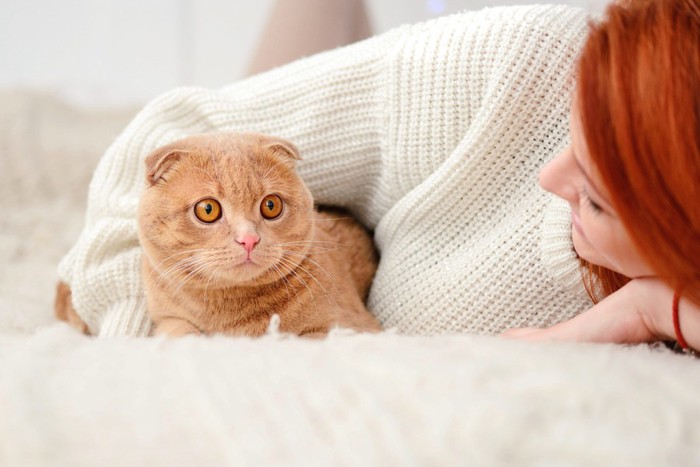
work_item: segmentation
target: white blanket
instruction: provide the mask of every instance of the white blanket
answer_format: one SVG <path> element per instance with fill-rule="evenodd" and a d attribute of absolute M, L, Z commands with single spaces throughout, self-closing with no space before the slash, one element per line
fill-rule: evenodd
<path fill-rule="evenodd" d="M 320 342 L 273 335 L 258 340 L 193 337 L 170 341 L 152 338 L 94 339 L 79 334 L 51 317 L 56 264 L 75 239 L 82 225 L 87 184 L 98 158 L 132 113 L 79 112 L 50 99 L 19 93 L 0 93 L 0 440 L 0 466 L 50 466 L 335 465 L 700 465 L 700 361 L 659 349 L 562 343 L 532 344 L 476 336 L 408 337 L 387 332 L 376 336 L 334 335 Z"/>
<path fill-rule="evenodd" d="M 401 337 L 389 333 L 377 336 L 334 336 L 324 341 L 306 341 L 295 338 L 234 339 L 223 337 L 170 340 L 139 338 L 89 339 L 58 325 L 26 337 L 5 338 L 0 346 L 2 373 L 0 384 L 0 464 L 10 466 L 47 465 L 83 466 L 116 465 L 180 466 L 219 465 L 377 466 L 440 465 L 698 465 L 700 401 L 696 391 L 700 380 L 697 362 L 643 348 L 563 344 L 535 345 L 483 337 Z"/>

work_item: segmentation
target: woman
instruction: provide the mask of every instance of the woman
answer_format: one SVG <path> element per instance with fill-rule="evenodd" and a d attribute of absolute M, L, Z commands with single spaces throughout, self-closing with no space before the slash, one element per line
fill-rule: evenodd
<path fill-rule="evenodd" d="M 577 90 L 571 113 L 571 144 L 542 170 L 539 181 L 544 188 L 569 202 L 572 212 L 572 235 L 574 247 L 586 266 L 592 296 L 608 296 L 590 310 L 569 321 L 545 330 L 524 329 L 510 332 L 509 336 L 531 339 L 563 339 L 618 342 L 644 342 L 656 340 L 676 340 L 682 349 L 700 348 L 700 213 L 698 208 L 700 171 L 700 3 L 692 0 L 631 2 L 624 7 L 612 6 L 604 22 L 593 27 L 579 61 Z"/>
<path fill-rule="evenodd" d="M 580 138 L 574 134 L 573 145 L 593 184 L 584 183 L 567 149 L 542 174 L 544 185 L 573 205 L 554 201 L 535 186 L 536 174 L 545 162 L 568 144 L 569 97 L 574 89 L 573 67 L 588 33 L 584 12 L 564 7 L 542 6 L 494 9 L 443 18 L 424 24 L 404 27 L 354 45 L 305 59 L 232 85 L 217 92 L 198 89 L 176 90 L 149 104 L 108 151 L 91 184 L 87 223 L 82 237 L 61 264 L 60 275 L 72 287 L 75 307 L 92 332 L 102 334 L 145 334 L 149 330 L 138 270 L 140 254 L 135 229 L 135 209 L 142 186 L 141 160 L 151 149 L 188 134 L 217 130 L 250 130 L 282 136 L 298 144 L 305 160 L 299 168 L 319 203 L 347 206 L 374 231 L 382 257 L 368 305 L 386 327 L 397 327 L 401 332 L 430 334 L 456 332 L 496 333 L 518 326 L 542 327 L 577 318 L 545 331 L 521 330 L 509 334 L 525 338 L 561 338 L 639 342 L 672 337 L 663 321 L 639 334 L 640 299 L 651 313 L 663 301 L 668 312 L 673 288 L 684 286 L 681 327 L 690 345 L 697 345 L 697 288 L 692 264 L 678 271 L 645 250 L 649 243 L 660 245 L 658 235 L 639 245 L 640 232 L 629 235 L 631 229 L 666 225 L 662 215 L 641 222 L 619 201 L 634 193 L 615 180 L 615 170 L 592 172 L 602 154 L 590 121 L 599 107 L 583 80 L 572 118 L 580 112 L 592 160 L 589 168 Z M 618 6 L 597 30 L 620 29 L 619 18 L 643 18 L 650 24 L 663 23 L 669 4 L 692 39 L 697 39 L 697 1 L 650 2 L 623 13 Z M 597 224 L 579 211 L 582 188 L 605 196 L 623 224 Z M 572 247 L 572 210 L 576 226 L 573 247 L 591 264 L 592 280 L 605 279 L 603 293 L 613 294 L 583 314 L 592 305 L 582 285 L 580 263 Z M 697 74 L 685 74 L 685 88 L 674 87 L 686 101 L 697 94 Z M 580 65 L 582 73 L 601 74 L 603 52 Z M 697 224 L 684 225 L 682 251 L 698 238 Z M 657 180 L 656 170 L 645 166 L 637 176 L 643 185 Z M 593 265 L 610 268 L 634 278 L 627 286 L 614 291 L 625 280 Z M 686 155 L 684 174 L 699 166 L 697 151 Z M 681 217 L 690 215 L 693 197 L 680 201 Z M 697 114 L 686 135 L 697 146 Z M 626 50 L 610 55 L 621 65 L 633 56 Z M 606 331 L 616 329 L 616 334 L 602 334 L 594 328 L 604 314 Z M 653 78 L 645 87 L 664 84 L 664 74 L 650 74 Z M 596 47 L 595 31 L 585 50 Z M 641 33 L 651 40 L 658 28 Z M 618 87 L 613 96 L 603 98 L 617 103 Z M 631 110 L 633 101 L 618 105 Z"/>

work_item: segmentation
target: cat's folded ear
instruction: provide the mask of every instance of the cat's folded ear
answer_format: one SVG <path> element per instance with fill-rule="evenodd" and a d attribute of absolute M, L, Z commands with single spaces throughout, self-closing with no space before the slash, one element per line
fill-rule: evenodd
<path fill-rule="evenodd" d="M 275 138 L 265 144 L 265 148 L 275 153 L 280 154 L 288 158 L 291 162 L 295 162 L 301 159 L 298 148 L 290 142 L 282 139 Z"/>
<path fill-rule="evenodd" d="M 184 153 L 179 147 L 178 145 L 172 144 L 157 149 L 145 158 L 146 176 L 147 184 L 152 185 L 159 181 L 170 168 L 183 157 Z"/>

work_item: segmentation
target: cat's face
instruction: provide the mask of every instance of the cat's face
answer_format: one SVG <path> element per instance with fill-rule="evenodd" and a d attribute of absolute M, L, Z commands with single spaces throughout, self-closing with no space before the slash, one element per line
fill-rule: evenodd
<path fill-rule="evenodd" d="M 174 143 L 151 154 L 146 161 L 148 183 L 139 206 L 139 235 L 142 246 L 152 265 L 174 289 L 184 286 L 219 288 L 235 285 L 256 285 L 276 280 L 287 275 L 307 254 L 313 232 L 313 201 L 310 193 L 293 168 L 298 151 L 289 142 L 260 135 L 238 134 L 213 134 L 193 137 Z"/>

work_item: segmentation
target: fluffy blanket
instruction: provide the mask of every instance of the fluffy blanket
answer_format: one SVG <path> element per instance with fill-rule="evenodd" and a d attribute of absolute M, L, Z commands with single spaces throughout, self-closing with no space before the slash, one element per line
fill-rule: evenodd
<path fill-rule="evenodd" d="M 0 466 L 201 465 L 700 465 L 700 361 L 656 347 L 552 343 L 534 344 L 465 335 L 435 337 L 403 336 L 390 332 L 370 336 L 339 333 L 317 342 L 275 334 L 256 340 L 218 337 L 98 339 L 86 337 L 53 319 L 52 306 L 57 262 L 76 238 L 82 225 L 87 185 L 96 161 L 133 112 L 79 111 L 48 97 L 19 92 L 0 93 L 0 408 Z"/>

